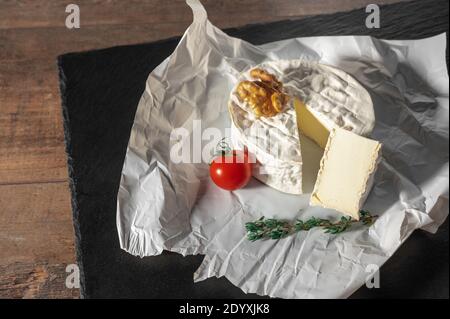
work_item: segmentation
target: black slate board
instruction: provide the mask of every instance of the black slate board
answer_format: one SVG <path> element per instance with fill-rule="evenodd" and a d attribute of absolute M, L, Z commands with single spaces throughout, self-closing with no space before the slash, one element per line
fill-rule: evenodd
<path fill-rule="evenodd" d="M 148 74 L 174 50 L 180 38 L 174 38 L 159 42 L 62 55 L 58 59 L 66 144 L 71 188 L 78 263 L 81 270 L 81 296 L 87 298 L 252 298 L 259 297 L 251 294 L 246 295 L 225 279 L 210 279 L 194 285 L 192 277 L 203 257 L 199 256 L 184 257 L 171 253 L 141 259 L 130 255 L 120 249 L 115 223 L 117 194 L 123 162 L 136 108 Z M 295 37 L 329 35 L 370 35 L 387 39 L 413 39 L 427 37 L 448 31 L 448 0 L 428 0 L 381 6 L 381 29 L 367 29 L 364 23 L 366 16 L 364 9 L 330 15 L 316 16 L 295 21 L 291 20 L 266 24 L 260 24 L 225 30 L 230 35 L 258 44 Z M 381 269 L 381 289 L 370 289 L 363 287 L 352 296 L 363 298 L 387 297 L 449 298 L 449 258 L 448 241 L 448 219 L 435 236 L 418 230 Z"/>

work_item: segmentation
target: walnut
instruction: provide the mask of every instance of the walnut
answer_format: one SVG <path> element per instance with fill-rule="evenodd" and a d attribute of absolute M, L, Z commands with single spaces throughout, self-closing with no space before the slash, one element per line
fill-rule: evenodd
<path fill-rule="evenodd" d="M 281 112 L 284 106 L 288 101 L 288 96 L 282 93 L 274 92 L 271 96 L 271 100 L 273 107 L 278 113 Z"/>
<path fill-rule="evenodd" d="M 277 90 L 281 90 L 282 86 L 281 84 L 273 74 L 271 74 L 264 70 L 259 68 L 254 69 L 250 71 L 250 76 L 253 78 L 261 81 L 272 86 L 273 89 Z"/>
<path fill-rule="evenodd" d="M 281 112 L 284 106 L 288 101 L 288 96 L 282 92 L 282 84 L 277 80 L 275 76 L 262 69 L 256 68 L 250 71 L 251 78 L 257 79 L 254 81 L 243 81 L 238 84 L 236 92 L 241 101 L 247 102 L 250 107 L 256 116 L 258 117 L 262 116 L 269 117 L 273 116 Z"/>

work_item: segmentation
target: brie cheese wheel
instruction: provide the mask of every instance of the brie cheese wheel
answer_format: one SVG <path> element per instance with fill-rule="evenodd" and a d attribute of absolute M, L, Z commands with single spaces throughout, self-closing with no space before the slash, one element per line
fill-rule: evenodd
<path fill-rule="evenodd" d="M 333 67 L 315 62 L 298 59 L 266 62 L 254 67 L 262 69 L 274 75 L 283 85 L 283 92 L 291 97 L 281 112 L 271 117 L 256 117 L 248 103 L 239 99 L 236 90 L 239 82 L 247 80 L 255 80 L 250 77 L 250 70 L 242 73 L 230 95 L 229 108 L 231 119 L 232 144 L 236 148 L 246 148 L 256 159 L 252 175 L 269 186 L 286 193 L 297 194 L 303 194 L 302 174 L 303 164 L 300 144 L 302 135 L 306 135 L 324 149 L 330 131 L 336 127 L 340 127 L 359 135 L 367 136 L 372 132 L 375 121 L 373 106 L 369 93 L 352 77 L 343 71 Z"/>
<path fill-rule="evenodd" d="M 381 143 L 358 135 L 343 129 L 338 128 L 333 130 L 331 133 L 322 158 L 316 183 L 309 204 L 337 210 L 358 220 L 360 210 L 366 199 L 372 187 L 374 179 L 375 172 L 381 158 Z"/>

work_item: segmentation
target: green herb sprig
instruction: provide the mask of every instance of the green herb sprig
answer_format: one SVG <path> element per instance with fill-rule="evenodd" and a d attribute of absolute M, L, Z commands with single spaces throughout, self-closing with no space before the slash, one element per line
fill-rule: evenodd
<path fill-rule="evenodd" d="M 348 217 L 343 216 L 339 221 L 335 222 L 330 221 L 330 220 L 313 217 L 305 221 L 297 219 L 295 223 L 283 220 L 273 219 L 266 219 L 264 216 L 257 220 L 252 222 L 247 222 L 245 226 L 247 233 L 247 240 L 254 241 L 262 239 L 280 239 L 288 236 L 300 231 L 308 231 L 313 228 L 322 227 L 325 231 L 325 233 L 338 234 L 347 230 L 355 223 L 360 223 L 364 225 L 369 226 L 373 224 L 378 216 L 372 215 L 368 211 L 360 210 L 360 219 L 358 220 Z"/>

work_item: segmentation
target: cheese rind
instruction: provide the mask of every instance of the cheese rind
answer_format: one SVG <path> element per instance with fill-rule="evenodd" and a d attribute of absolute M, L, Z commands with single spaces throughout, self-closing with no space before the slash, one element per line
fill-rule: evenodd
<path fill-rule="evenodd" d="M 338 128 L 331 131 L 321 163 L 316 183 L 310 200 L 310 204 L 336 210 L 346 215 L 348 215 L 358 220 L 360 210 L 366 199 L 372 187 L 374 174 L 381 158 L 381 143 L 358 135 L 343 129 Z"/>

